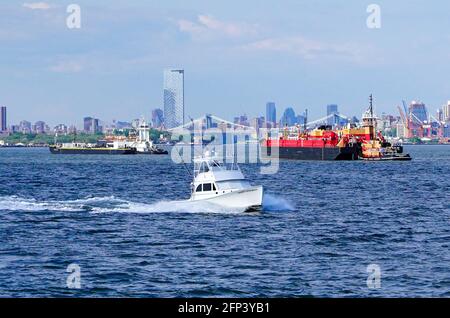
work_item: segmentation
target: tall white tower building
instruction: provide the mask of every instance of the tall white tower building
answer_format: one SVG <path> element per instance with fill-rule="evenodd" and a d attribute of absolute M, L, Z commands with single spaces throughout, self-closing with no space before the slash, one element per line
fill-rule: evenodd
<path fill-rule="evenodd" d="M 184 70 L 176 69 L 165 69 L 164 72 L 164 114 L 165 128 L 170 129 L 184 124 L 185 120 L 184 119 Z"/>
<path fill-rule="evenodd" d="M 7 110 L 6 106 L 1 106 L 0 109 L 0 132 L 8 131 L 7 130 Z"/>

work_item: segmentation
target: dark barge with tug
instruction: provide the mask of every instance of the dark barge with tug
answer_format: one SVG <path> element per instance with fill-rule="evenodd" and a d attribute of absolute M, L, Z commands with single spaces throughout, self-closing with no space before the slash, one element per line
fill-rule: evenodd
<path fill-rule="evenodd" d="M 301 131 L 300 127 L 286 127 L 282 129 L 282 136 L 268 137 L 262 142 L 262 153 L 267 156 L 277 156 L 281 159 L 306 160 L 352 160 L 385 161 L 393 160 L 398 161 L 407 161 L 412 159 L 409 154 L 404 154 L 402 145 L 393 145 L 385 140 L 381 133 L 376 131 L 376 117 L 373 111 L 373 99 L 371 94 L 369 108 L 363 115 L 363 123 L 361 127 L 349 125 L 345 128 L 337 130 L 333 130 L 331 126 L 323 125 L 311 131 L 305 129 Z"/>

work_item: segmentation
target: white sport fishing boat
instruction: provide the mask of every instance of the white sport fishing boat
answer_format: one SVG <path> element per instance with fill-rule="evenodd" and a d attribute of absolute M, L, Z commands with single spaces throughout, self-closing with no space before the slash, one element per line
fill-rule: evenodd
<path fill-rule="evenodd" d="M 207 152 L 204 156 L 200 157 L 194 158 L 194 179 L 192 183 L 192 192 L 190 201 L 207 201 L 227 208 L 238 209 L 248 212 L 258 211 L 261 210 L 263 199 L 263 186 L 251 186 L 249 182 L 245 178 L 237 164 L 238 163 L 229 163 L 225 164 L 210 156 Z"/>

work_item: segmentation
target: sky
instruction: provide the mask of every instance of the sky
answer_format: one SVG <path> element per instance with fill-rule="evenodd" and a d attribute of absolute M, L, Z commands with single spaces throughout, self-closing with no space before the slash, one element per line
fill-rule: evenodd
<path fill-rule="evenodd" d="M 189 0 L 139 1 L 135 0 L 3 1 L 0 5 L 0 104 L 8 107 L 8 123 L 12 124 L 24 119 L 31 121 L 43 120 L 54 126 L 60 123 L 81 125 L 83 116 L 94 116 L 104 121 L 129 120 L 143 116 L 150 118 L 152 108 L 163 108 L 163 70 L 170 67 L 183 68 L 185 72 L 185 115 L 195 118 L 209 112 L 226 119 L 245 113 L 250 117 L 264 115 L 266 102 L 275 101 L 279 118 L 286 107 L 293 107 L 298 114 L 308 108 L 311 120 L 325 116 L 326 104 L 337 103 L 342 114 L 360 116 L 367 107 L 369 94 L 374 93 L 376 111 L 397 114 L 396 106 L 403 100 L 420 99 L 434 112 L 450 99 L 450 18 L 450 2 L 407 0 L 386 1 L 340 0 L 315 1 L 287 0 Z M 81 29 L 69 29 L 66 24 L 67 5 L 77 3 L 81 9 Z M 367 28 L 367 6 L 373 3 L 380 6 L 381 28 Z"/>

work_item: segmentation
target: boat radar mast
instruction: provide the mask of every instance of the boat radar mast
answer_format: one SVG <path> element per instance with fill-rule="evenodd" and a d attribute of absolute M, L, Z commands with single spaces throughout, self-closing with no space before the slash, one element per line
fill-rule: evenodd
<path fill-rule="evenodd" d="M 375 139 L 376 131 L 377 118 L 375 114 L 374 115 L 373 104 L 373 97 L 372 93 L 369 97 L 369 107 L 363 115 L 362 117 L 363 123 L 363 127 L 367 127 L 370 129 L 370 133 L 371 139 Z"/>

